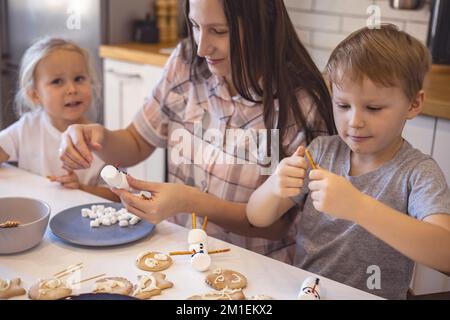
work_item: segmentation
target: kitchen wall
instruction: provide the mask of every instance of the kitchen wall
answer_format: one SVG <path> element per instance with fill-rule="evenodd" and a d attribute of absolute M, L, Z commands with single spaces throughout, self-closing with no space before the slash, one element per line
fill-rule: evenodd
<path fill-rule="evenodd" d="M 331 52 L 336 46 L 341 41 L 352 32 L 360 28 L 365 26 L 370 14 L 366 13 L 367 8 L 372 5 L 376 5 L 380 8 L 381 18 L 381 22 L 387 22 L 396 24 L 400 29 L 406 31 L 425 43 L 427 38 L 428 24 L 430 17 L 430 9 L 428 3 L 421 10 L 396 10 L 389 8 L 389 0 L 285 0 L 290 16 L 298 32 L 300 38 L 309 51 L 320 70 L 323 70 Z"/>

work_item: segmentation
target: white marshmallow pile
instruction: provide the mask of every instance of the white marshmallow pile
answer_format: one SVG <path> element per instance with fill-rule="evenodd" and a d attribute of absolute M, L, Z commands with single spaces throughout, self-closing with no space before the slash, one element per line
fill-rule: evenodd
<path fill-rule="evenodd" d="M 133 214 L 128 212 L 125 208 L 118 210 L 112 207 L 106 207 L 106 209 L 104 205 L 92 205 L 90 209 L 86 208 L 81 209 L 81 213 L 82 217 L 90 219 L 90 228 L 96 228 L 101 226 L 111 226 L 117 224 L 121 227 L 126 227 L 134 225 L 138 223 L 142 219 L 137 216 Z"/>

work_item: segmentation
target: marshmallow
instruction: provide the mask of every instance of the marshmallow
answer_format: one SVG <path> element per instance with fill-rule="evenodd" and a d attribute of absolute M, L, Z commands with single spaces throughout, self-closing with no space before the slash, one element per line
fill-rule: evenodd
<path fill-rule="evenodd" d="M 321 296 L 319 284 L 319 279 L 315 277 L 307 277 L 302 284 L 302 286 L 297 298 L 299 300 L 320 300 Z"/>
<path fill-rule="evenodd" d="M 108 165 L 103 168 L 101 172 L 101 176 L 106 183 L 111 187 L 114 187 L 120 189 L 124 189 L 128 191 L 132 191 L 128 184 L 126 177 L 126 174 L 123 173 L 113 166 L 109 165 Z"/>

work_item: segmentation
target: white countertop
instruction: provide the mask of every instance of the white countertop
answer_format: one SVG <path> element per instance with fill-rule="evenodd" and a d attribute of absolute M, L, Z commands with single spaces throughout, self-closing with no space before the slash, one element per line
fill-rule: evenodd
<path fill-rule="evenodd" d="M 23 253 L 8 255 L 0 255 L 0 278 L 7 279 L 20 277 L 26 290 L 40 278 L 49 277 L 71 265 L 83 262 L 85 267 L 81 270 L 81 279 L 104 273 L 108 276 L 118 276 L 126 278 L 133 283 L 137 283 L 137 276 L 146 273 L 135 266 L 135 258 L 144 251 L 158 251 L 165 252 L 187 250 L 187 229 L 168 222 L 163 222 L 156 226 L 151 235 L 139 241 L 118 247 L 98 248 L 72 246 L 58 239 L 48 227 L 42 242 L 37 246 Z M 225 248 L 231 248 L 230 252 L 213 255 L 211 269 L 219 268 L 236 270 L 247 277 L 248 285 L 244 290 L 246 296 L 265 294 L 277 299 L 296 299 L 299 290 L 304 279 L 314 274 L 210 237 L 208 244 L 209 250 Z M 43 200 L 51 206 L 51 217 L 65 209 L 83 204 L 106 201 L 100 198 L 81 191 L 62 189 L 58 184 L 50 182 L 46 179 L 8 165 L 0 165 L 0 197 L 25 197 Z M 161 295 L 153 297 L 152 299 L 185 299 L 192 295 L 203 294 L 213 290 L 204 283 L 205 273 L 197 272 L 191 268 L 188 256 L 173 256 L 174 263 L 169 269 L 161 271 L 167 275 L 166 279 L 174 283 L 174 287 L 163 291 Z M 322 299 L 382 299 L 378 297 L 320 276 Z M 92 291 L 94 281 L 89 281 L 74 290 L 74 294 Z M 28 299 L 25 295 L 17 299 Z"/>

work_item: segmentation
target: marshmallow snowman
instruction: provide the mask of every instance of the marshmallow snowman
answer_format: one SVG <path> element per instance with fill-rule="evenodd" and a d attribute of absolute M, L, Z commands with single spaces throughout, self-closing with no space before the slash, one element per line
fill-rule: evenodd
<path fill-rule="evenodd" d="M 320 293 L 319 282 L 319 278 L 313 277 L 307 277 L 302 284 L 302 286 L 297 298 L 299 300 L 320 300 L 321 298 Z"/>
<path fill-rule="evenodd" d="M 126 176 L 126 174 L 122 172 L 115 167 L 111 165 L 108 165 L 103 168 L 101 172 L 101 176 L 106 183 L 111 187 L 117 188 L 120 189 L 124 189 L 131 192 L 132 191 L 130 187 L 129 186 Z"/>
<path fill-rule="evenodd" d="M 211 259 L 208 253 L 207 244 L 207 239 L 208 237 L 206 233 L 203 229 L 193 229 L 189 231 L 188 235 L 189 251 L 192 252 L 191 257 L 191 264 L 194 269 L 202 272 L 208 270 L 211 263 Z"/>

